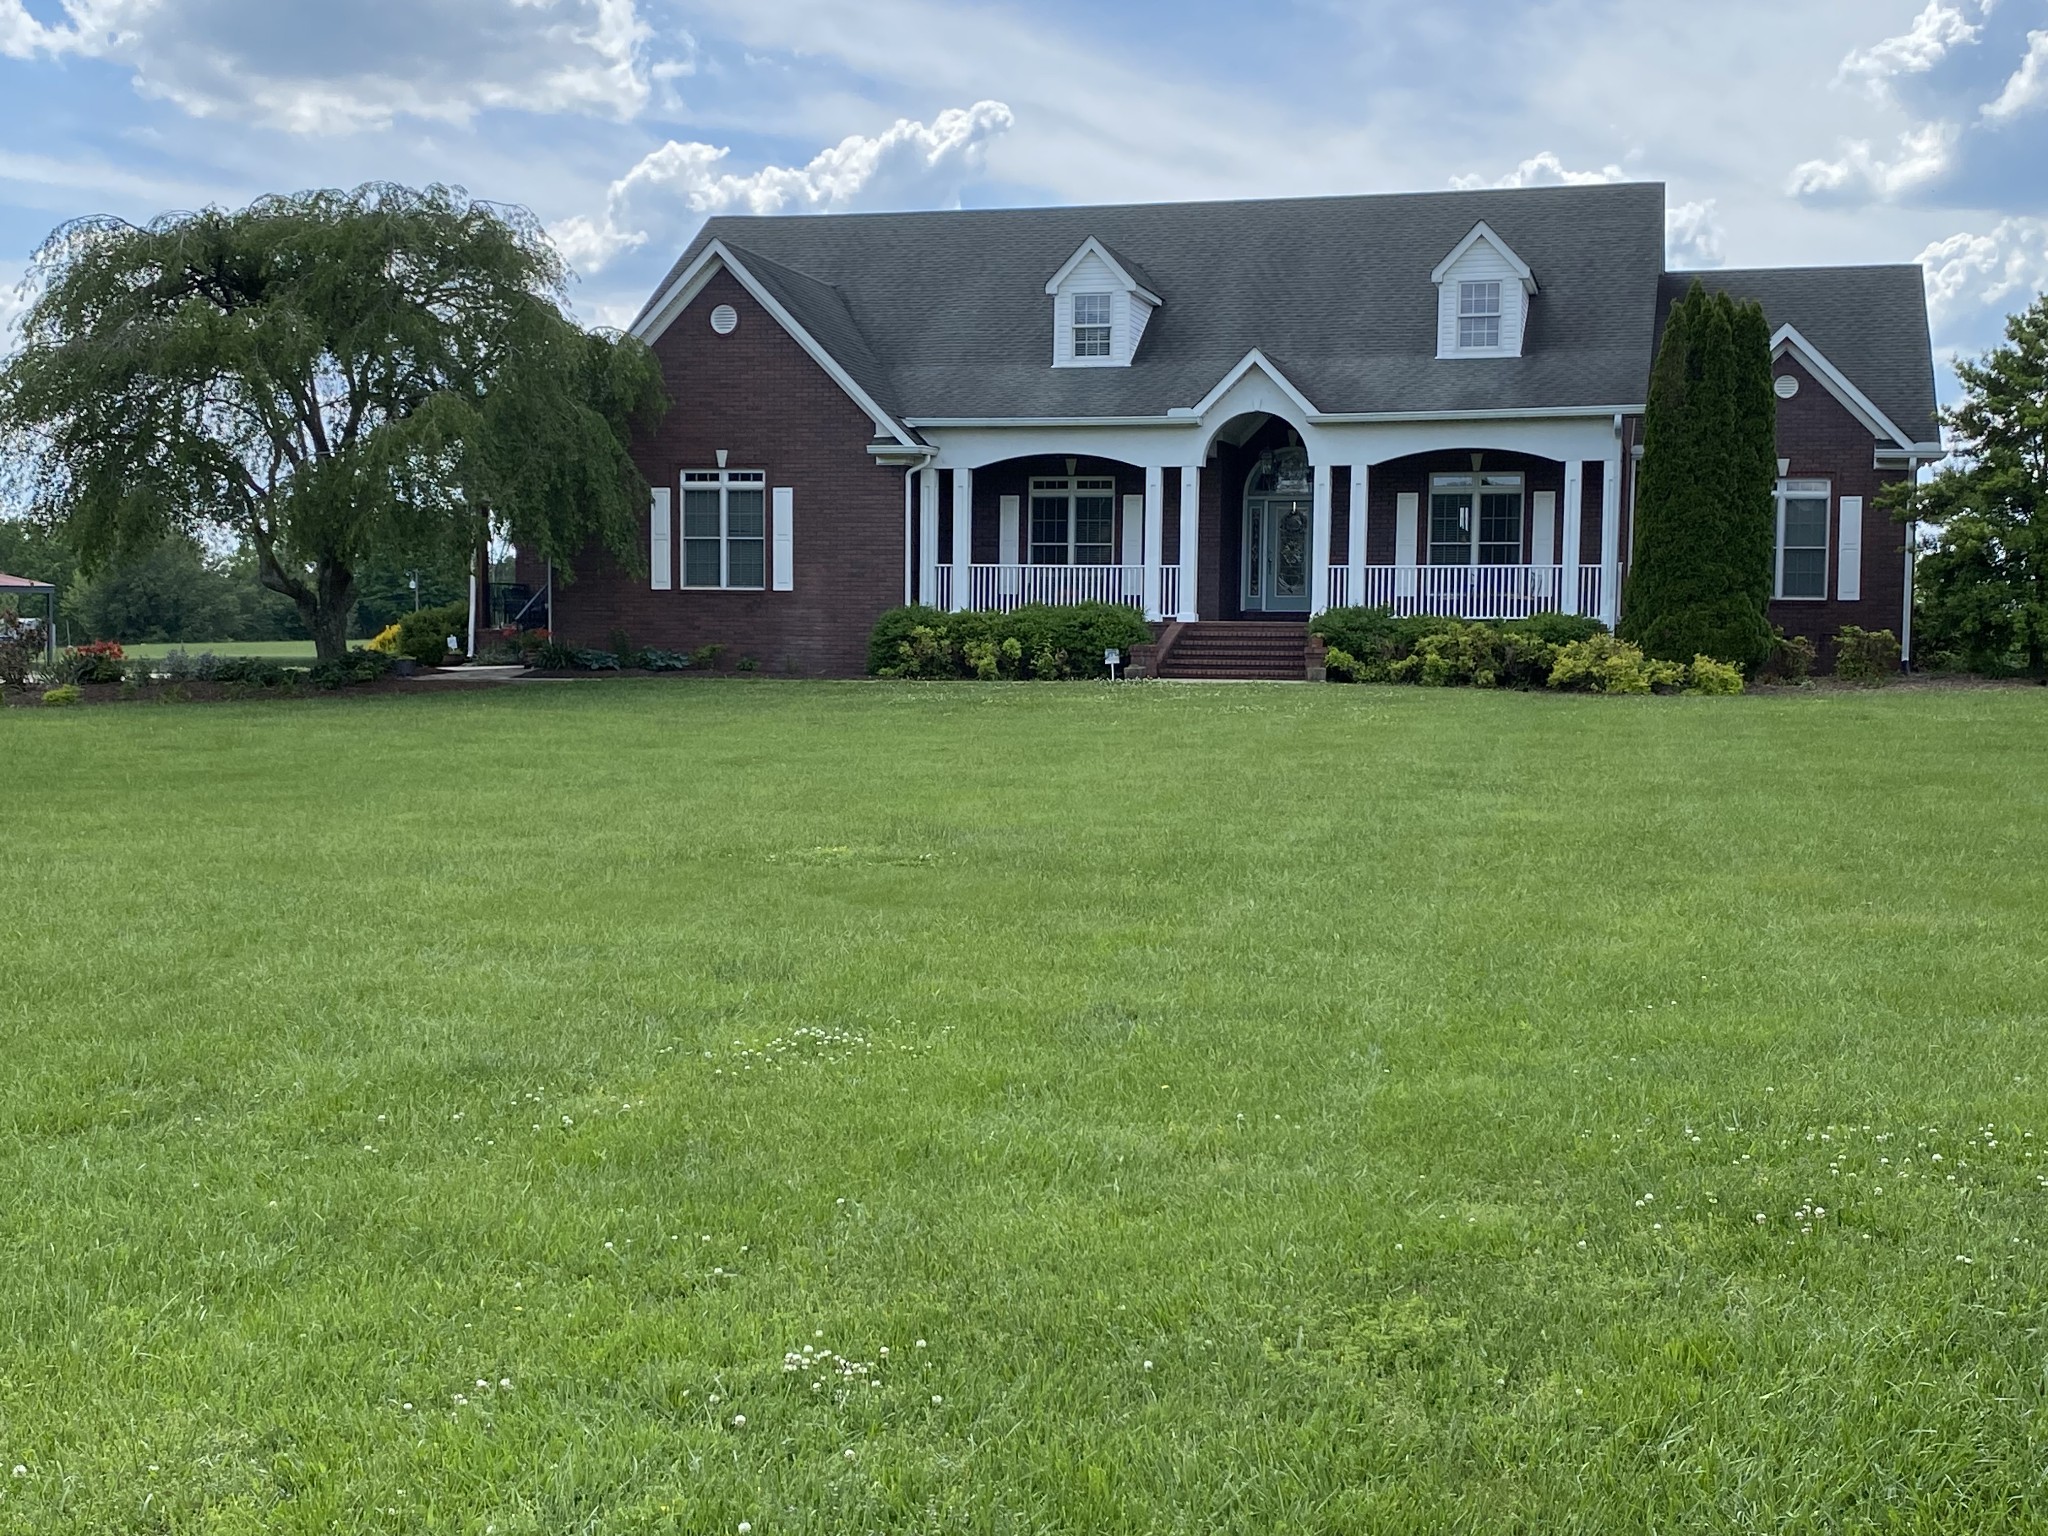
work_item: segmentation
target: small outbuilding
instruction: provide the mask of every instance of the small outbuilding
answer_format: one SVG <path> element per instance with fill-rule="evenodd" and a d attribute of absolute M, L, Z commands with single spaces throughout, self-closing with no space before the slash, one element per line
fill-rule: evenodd
<path fill-rule="evenodd" d="M 40 597 L 44 613 L 39 622 L 47 655 L 54 658 L 56 645 L 56 612 L 57 590 L 54 585 L 0 572 L 0 605 L 14 606 L 17 612 L 21 611 L 20 599 Z"/>

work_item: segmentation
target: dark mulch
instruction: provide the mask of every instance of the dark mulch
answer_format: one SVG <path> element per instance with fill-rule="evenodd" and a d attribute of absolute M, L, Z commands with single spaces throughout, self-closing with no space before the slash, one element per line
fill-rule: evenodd
<path fill-rule="evenodd" d="M 485 689 L 504 685 L 510 678 L 468 678 L 445 675 L 431 678 L 385 678 L 336 690 L 315 689 L 302 683 L 293 687 L 268 688 L 247 684 L 188 681 L 177 683 L 161 682 L 140 688 L 122 684 L 82 685 L 80 705 L 208 703 L 270 699 L 315 700 L 355 698 L 376 695 L 436 693 Z M 0 688 L 0 703 L 16 707 L 42 707 L 41 688 L 22 690 Z"/>

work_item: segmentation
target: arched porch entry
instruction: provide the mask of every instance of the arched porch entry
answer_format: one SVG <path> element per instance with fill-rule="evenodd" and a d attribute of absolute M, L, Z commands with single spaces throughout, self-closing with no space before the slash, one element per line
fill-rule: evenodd
<path fill-rule="evenodd" d="M 1203 616 L 1302 623 L 1314 609 L 1316 467 L 1298 428 L 1278 416 L 1255 412 L 1224 424 L 1213 441 L 1204 477 L 1214 485 L 1219 512 L 1214 538 L 1216 586 L 1203 592 Z"/>

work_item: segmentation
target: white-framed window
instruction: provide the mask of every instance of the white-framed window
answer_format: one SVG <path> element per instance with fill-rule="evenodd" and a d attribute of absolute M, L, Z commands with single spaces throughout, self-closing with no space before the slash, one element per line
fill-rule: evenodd
<path fill-rule="evenodd" d="M 1076 358 L 1107 358 L 1111 356 L 1112 322 L 1112 295 L 1105 293 L 1076 293 L 1072 299 L 1072 355 Z"/>
<path fill-rule="evenodd" d="M 682 477 L 683 588 L 760 589 L 766 586 L 766 478 L 764 472 L 737 470 L 684 471 Z"/>
<path fill-rule="evenodd" d="M 1431 478 L 1429 537 L 1430 565 L 1514 565 L 1522 563 L 1525 485 L 1521 473 L 1487 473 L 1434 474 Z"/>
<path fill-rule="evenodd" d="M 1459 283 L 1458 342 L 1460 349 L 1482 350 L 1499 348 L 1501 344 L 1502 316 L 1502 283 L 1497 280 L 1463 281 Z"/>
<path fill-rule="evenodd" d="M 1116 484 L 1112 478 L 1032 479 L 1031 483 L 1029 535 L 1031 565 L 1114 565 L 1114 535 Z"/>
<path fill-rule="evenodd" d="M 1832 483 L 1824 479 L 1785 479 L 1777 484 L 1777 550 L 1775 596 L 1780 599 L 1823 600 L 1827 597 L 1827 573 Z"/>

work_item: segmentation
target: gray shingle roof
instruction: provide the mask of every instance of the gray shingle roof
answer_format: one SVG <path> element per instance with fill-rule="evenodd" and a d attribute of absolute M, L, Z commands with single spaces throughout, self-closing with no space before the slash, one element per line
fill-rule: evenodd
<path fill-rule="evenodd" d="M 1919 443 L 1939 441 L 1935 382 L 1923 271 L 1917 264 L 1849 267 L 1728 270 L 1668 274 L 1662 281 L 1658 309 L 1660 338 L 1663 316 L 1696 278 L 1712 290 L 1761 303 L 1773 330 L 1791 324 L 1905 433 Z"/>
<path fill-rule="evenodd" d="M 1248 352 L 1257 347 L 1324 413 L 1436 412 L 1625 406 L 1643 401 L 1660 317 L 1687 277 L 1663 278 L 1664 187 L 1645 184 L 1252 201 L 709 220 L 656 293 L 660 295 L 708 242 L 719 239 L 884 408 L 911 419 L 1154 416 L 1196 403 Z M 1711 280 L 1754 286 L 1776 324 L 1789 319 L 1903 426 L 1932 414 L 1932 372 L 1918 268 L 1857 269 L 1846 284 L 1819 273 L 1719 273 Z M 1430 272 L 1482 219 L 1533 269 L 1537 284 L 1522 358 L 1440 361 L 1436 354 L 1437 295 Z M 1092 235 L 1162 300 L 1130 368 L 1054 369 L 1047 279 Z"/>

